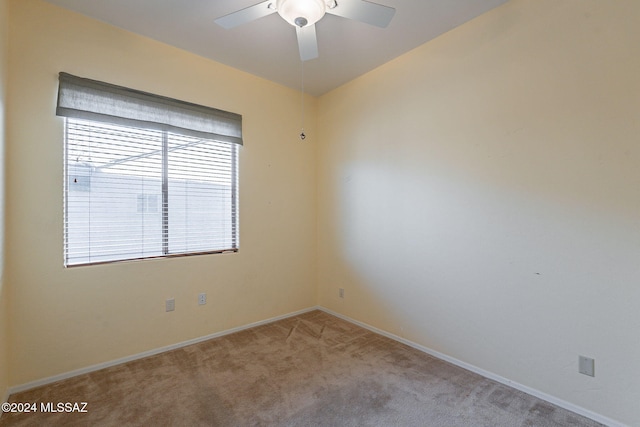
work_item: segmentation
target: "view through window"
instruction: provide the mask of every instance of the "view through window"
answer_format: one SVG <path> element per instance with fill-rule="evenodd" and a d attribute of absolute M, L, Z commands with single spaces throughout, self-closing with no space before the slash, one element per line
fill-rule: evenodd
<path fill-rule="evenodd" d="M 166 131 L 131 127 L 71 118 L 66 118 L 65 140 L 65 266 L 167 256 L 232 251 L 238 250 L 238 144 L 176 134 Z"/>

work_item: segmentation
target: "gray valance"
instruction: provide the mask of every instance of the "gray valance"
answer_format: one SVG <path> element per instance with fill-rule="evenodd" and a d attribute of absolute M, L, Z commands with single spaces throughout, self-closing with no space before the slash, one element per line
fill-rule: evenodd
<path fill-rule="evenodd" d="M 59 73 L 59 87 L 56 114 L 60 116 L 111 123 L 128 126 L 150 128 L 203 138 L 242 144 L 242 116 L 237 114 L 140 91 L 103 82 L 75 76 L 63 72 Z"/>

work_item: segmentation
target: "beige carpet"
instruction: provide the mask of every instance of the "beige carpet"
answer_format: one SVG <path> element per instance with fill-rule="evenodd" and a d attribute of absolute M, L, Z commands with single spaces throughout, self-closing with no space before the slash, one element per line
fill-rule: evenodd
<path fill-rule="evenodd" d="M 176 350 L 76 377 L 10 396 L 11 402 L 87 402 L 86 413 L 66 413 L 4 414 L 0 419 L 0 425 L 119 426 L 125 425 L 164 426 L 436 426 L 599 426 L 599 424 L 531 396 L 464 370 L 320 311 L 305 314 Z"/>

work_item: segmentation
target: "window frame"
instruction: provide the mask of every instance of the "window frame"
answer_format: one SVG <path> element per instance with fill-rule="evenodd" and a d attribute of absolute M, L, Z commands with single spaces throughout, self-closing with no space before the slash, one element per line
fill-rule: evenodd
<path fill-rule="evenodd" d="M 231 213 L 230 217 L 232 234 L 231 241 L 231 247 L 223 249 L 202 250 L 179 252 L 171 252 L 169 237 L 171 230 L 169 223 L 169 172 L 169 135 L 175 133 L 164 130 L 151 129 L 162 133 L 162 156 L 161 188 L 159 210 L 162 217 L 161 235 L 162 245 L 162 254 L 146 256 L 121 258 L 107 260 L 83 262 L 70 262 L 69 251 L 69 223 L 68 219 L 70 182 L 69 167 L 69 120 L 77 120 L 81 122 L 122 126 L 104 121 L 99 122 L 86 119 L 77 119 L 70 117 L 64 117 L 64 211 L 63 215 L 64 229 L 64 268 L 72 268 L 85 266 L 170 258 L 204 255 L 234 253 L 239 252 L 239 150 L 242 145 L 231 142 L 211 139 L 207 141 L 228 145 L 230 149 L 231 185 Z M 138 126 L 123 126 L 134 129 L 151 130 Z M 136 209 L 136 213 L 144 216 L 147 212 L 144 208 L 141 212 Z M 75 191 L 91 192 L 81 187 Z"/>

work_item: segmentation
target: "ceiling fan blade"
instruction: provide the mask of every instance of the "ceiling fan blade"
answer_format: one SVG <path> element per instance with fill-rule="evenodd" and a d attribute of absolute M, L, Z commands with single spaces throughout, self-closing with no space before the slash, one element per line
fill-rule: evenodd
<path fill-rule="evenodd" d="M 300 57 L 301 61 L 305 61 L 317 58 L 318 56 L 318 49 L 317 42 L 315 25 L 311 25 L 304 27 L 296 27 L 297 36 L 299 48 Z"/>
<path fill-rule="evenodd" d="M 213 21 L 226 29 L 230 29 L 263 17 L 276 12 L 274 0 L 267 0 L 257 4 L 240 10 L 221 17 Z"/>
<path fill-rule="evenodd" d="M 327 8 L 326 12 L 331 14 L 358 21 L 384 28 L 389 24 L 395 13 L 395 9 L 391 7 L 381 5 L 361 0 L 336 0 L 337 6 L 331 9 Z"/>

